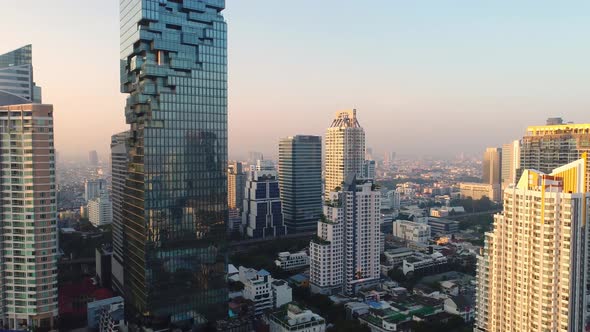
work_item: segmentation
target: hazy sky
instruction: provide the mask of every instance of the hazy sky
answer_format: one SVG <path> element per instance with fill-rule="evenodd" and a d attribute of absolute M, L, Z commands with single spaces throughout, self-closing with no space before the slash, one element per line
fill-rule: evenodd
<path fill-rule="evenodd" d="M 355 107 L 367 135 L 367 144 L 378 153 L 390 150 L 405 154 L 479 153 L 487 146 L 498 145 L 520 137 L 528 124 L 542 124 L 547 116 L 562 116 L 569 121 L 590 122 L 590 19 L 590 1 L 521 0 L 517 1 L 377 0 L 227 0 L 225 15 L 229 28 L 229 103 L 230 157 L 240 157 L 253 150 L 276 155 L 279 137 L 297 134 L 323 134 L 335 111 Z M 56 145 L 62 156 L 86 155 L 88 150 L 97 149 L 103 157 L 107 151 L 111 134 L 127 129 L 124 119 L 124 96 L 119 93 L 118 46 L 118 0 L 21 0 L 0 4 L 0 54 L 32 42 L 36 82 L 44 88 L 44 102 L 55 104 Z"/>

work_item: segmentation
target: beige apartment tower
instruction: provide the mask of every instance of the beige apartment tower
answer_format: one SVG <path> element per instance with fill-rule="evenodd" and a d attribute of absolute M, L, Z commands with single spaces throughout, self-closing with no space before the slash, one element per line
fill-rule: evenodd
<path fill-rule="evenodd" d="M 495 215 L 493 231 L 486 233 L 484 249 L 478 259 L 477 276 L 476 331 L 495 332 L 576 332 L 583 331 L 587 303 L 586 288 L 588 265 L 587 250 L 589 216 L 588 211 L 590 195 L 586 190 L 587 168 L 587 155 L 583 153 L 583 158 L 555 169 L 549 174 L 533 170 L 525 170 L 516 185 L 511 185 L 504 191 L 504 209 L 502 213 Z"/>
<path fill-rule="evenodd" d="M 57 274 L 57 227 L 53 124 L 53 109 L 52 105 L 30 104 L 22 104 L 10 106 L 0 106 L 1 154 L 0 162 L 2 174 L 1 196 L 0 251 L 0 323 L 12 330 L 35 330 L 40 327 L 47 329 L 53 328 L 58 313 Z"/>
<path fill-rule="evenodd" d="M 336 190 L 334 189 L 342 186 L 343 182 L 350 176 L 355 175 L 360 179 L 362 176 L 362 172 L 365 159 L 365 134 L 364 130 L 360 125 L 356 115 L 356 109 L 337 112 L 333 121 L 326 134 L 325 145 L 325 187 L 324 189 L 325 197 L 329 197 L 330 193 Z"/>
<path fill-rule="evenodd" d="M 502 148 L 487 148 L 484 154 L 483 161 L 483 180 L 482 182 L 486 184 L 497 185 L 501 184 L 502 170 Z"/>
<path fill-rule="evenodd" d="M 502 189 L 507 188 L 511 184 L 516 184 L 517 178 L 517 171 L 520 166 L 520 140 L 516 140 L 509 143 L 503 145 L 502 150 L 502 166 L 501 173 L 502 185 Z"/>
<path fill-rule="evenodd" d="M 228 208 L 231 209 L 243 210 L 243 205 L 244 193 L 246 182 L 246 174 L 243 169 L 243 164 L 240 162 L 234 162 L 229 162 L 227 175 L 228 179 Z"/>

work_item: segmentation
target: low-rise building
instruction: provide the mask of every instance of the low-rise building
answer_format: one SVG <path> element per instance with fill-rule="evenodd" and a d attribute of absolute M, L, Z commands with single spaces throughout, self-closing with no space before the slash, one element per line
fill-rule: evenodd
<path fill-rule="evenodd" d="M 96 197 L 88 201 L 88 216 L 90 223 L 96 227 L 105 225 L 112 224 L 113 220 L 112 205 L 111 199 L 109 197 L 107 192 L 103 191 Z"/>
<path fill-rule="evenodd" d="M 440 287 L 442 292 L 446 294 L 451 296 L 455 296 L 459 295 L 459 287 L 455 282 L 447 280 L 448 281 L 444 281 L 440 282 Z"/>
<path fill-rule="evenodd" d="M 239 269 L 239 279 L 244 285 L 243 294 L 243 298 L 253 301 L 255 306 L 255 314 L 259 315 L 270 309 L 279 307 L 292 301 L 292 289 L 287 283 L 281 280 L 274 280 L 268 271 L 263 269 L 259 271 L 253 269 L 240 266 Z"/>
<path fill-rule="evenodd" d="M 431 208 L 430 211 L 430 216 L 433 217 L 439 218 L 443 217 L 447 217 L 449 215 L 449 211 L 443 208 L 438 208 Z"/>
<path fill-rule="evenodd" d="M 501 188 L 500 184 L 473 183 L 460 183 L 460 194 L 463 199 L 467 198 L 471 198 L 477 200 L 487 197 L 491 200 L 496 202 L 501 199 Z"/>
<path fill-rule="evenodd" d="M 349 302 L 344 305 L 345 306 L 346 316 L 347 319 L 355 319 L 359 317 L 360 316 L 368 314 L 370 309 L 369 305 L 363 302 Z"/>
<path fill-rule="evenodd" d="M 285 252 L 279 253 L 276 261 L 275 259 L 275 264 L 280 268 L 286 271 L 298 270 L 309 266 L 310 262 L 310 259 L 307 253 L 303 251 L 295 253 Z"/>
<path fill-rule="evenodd" d="M 296 287 L 300 287 L 307 288 L 309 287 L 309 277 L 302 274 L 297 274 L 295 275 L 290 277 L 288 280 L 290 284 Z"/>
<path fill-rule="evenodd" d="M 324 332 L 326 329 L 326 323 L 325 319 L 309 310 L 305 310 L 294 304 L 289 304 L 287 307 L 270 315 L 269 317 L 270 327 L 270 332 Z"/>
<path fill-rule="evenodd" d="M 430 238 L 431 234 L 431 229 L 428 224 L 409 221 L 403 220 L 398 220 L 393 223 L 393 236 L 407 241 L 418 243 L 427 243 Z"/>
<path fill-rule="evenodd" d="M 445 312 L 455 315 L 460 316 L 466 322 L 470 322 L 474 320 L 475 316 L 475 303 L 474 298 L 469 297 L 461 295 L 452 296 L 445 300 L 444 304 L 444 308 Z"/>
<path fill-rule="evenodd" d="M 372 332 L 382 332 L 411 331 L 415 321 L 421 321 L 428 317 L 436 314 L 442 312 L 442 308 L 435 307 L 427 303 L 432 301 L 416 301 L 415 297 L 399 298 L 398 300 L 389 302 L 384 301 L 374 302 L 366 302 L 369 306 L 369 313 L 358 317 L 360 323 L 370 328 Z"/>
<path fill-rule="evenodd" d="M 102 300 L 91 302 L 87 304 L 87 314 L 88 328 L 91 329 L 103 332 L 111 332 L 120 331 L 124 326 L 124 301 L 122 297 L 118 296 Z"/>
<path fill-rule="evenodd" d="M 273 304 L 274 308 L 279 308 L 286 304 L 290 303 L 292 300 L 292 289 L 286 281 L 282 280 L 273 280 L 271 286 L 273 298 Z"/>
<path fill-rule="evenodd" d="M 449 206 L 442 206 L 444 207 L 439 207 L 431 208 L 430 211 L 430 216 L 432 217 L 441 218 L 448 217 L 449 215 L 465 213 L 465 211 L 464 207 L 460 206 L 451 207 Z"/>
<path fill-rule="evenodd" d="M 385 250 L 384 255 L 388 264 L 388 265 L 392 265 L 394 267 L 402 264 L 404 259 L 407 257 L 412 256 L 414 252 L 410 249 L 405 247 L 400 247 L 402 248 L 389 249 Z"/>
<path fill-rule="evenodd" d="M 242 221 L 241 210 L 236 208 L 234 209 L 230 208 L 231 209 L 228 209 L 229 216 L 228 214 L 227 230 L 229 234 L 239 234 L 243 233 L 243 226 Z"/>
<path fill-rule="evenodd" d="M 112 288 L 112 263 L 113 253 L 112 246 L 109 242 L 109 244 L 104 244 L 100 247 L 95 249 L 95 268 L 97 280 L 98 284 L 102 287 L 108 288 Z"/>
<path fill-rule="evenodd" d="M 402 268 L 405 276 L 409 273 L 420 274 L 425 274 L 434 273 L 442 271 L 444 267 L 448 265 L 448 259 L 440 253 L 437 252 L 430 255 L 416 253 L 412 256 L 404 259 Z"/>
<path fill-rule="evenodd" d="M 440 218 L 428 218 L 427 222 L 431 229 L 431 234 L 434 235 L 436 234 L 439 235 L 453 234 L 459 232 L 459 222 L 457 221 Z"/>
<path fill-rule="evenodd" d="M 375 310 L 371 310 L 370 313 L 359 317 L 360 323 L 369 327 L 372 332 L 387 332 L 408 331 L 405 329 L 412 320 L 412 317 L 392 310 L 386 311 Z"/>
<path fill-rule="evenodd" d="M 254 303 L 250 300 L 245 299 L 242 297 L 238 297 L 231 300 L 228 305 L 228 311 L 229 315 L 225 319 L 216 321 L 216 332 L 249 332 L 254 331 L 255 313 Z"/>

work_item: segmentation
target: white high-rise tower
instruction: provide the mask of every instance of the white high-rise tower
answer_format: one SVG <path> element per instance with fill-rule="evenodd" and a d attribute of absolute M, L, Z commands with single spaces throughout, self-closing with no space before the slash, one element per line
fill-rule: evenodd
<path fill-rule="evenodd" d="M 352 296 L 360 289 L 378 282 L 380 277 L 380 219 L 381 195 L 370 180 L 357 180 L 353 174 L 342 186 L 341 190 L 332 192 L 324 206 L 324 214 L 317 226 L 317 237 L 311 241 L 310 248 L 311 257 L 310 280 L 312 291 L 316 293 L 332 294 L 341 292 Z"/>

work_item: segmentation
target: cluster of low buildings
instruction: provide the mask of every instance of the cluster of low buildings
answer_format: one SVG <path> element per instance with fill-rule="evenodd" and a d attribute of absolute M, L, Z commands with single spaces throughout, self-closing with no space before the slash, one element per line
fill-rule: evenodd
<path fill-rule="evenodd" d="M 474 318 L 475 286 L 474 278 L 465 274 L 451 272 L 432 276 L 430 283 L 436 288 L 422 284 L 416 285 L 413 290 L 409 290 L 392 281 L 384 281 L 377 287 L 359 292 L 354 298 L 341 299 L 346 309 L 347 319 L 355 319 L 375 332 L 398 331 L 414 331 L 420 323 L 426 322 L 441 324 L 447 322 L 454 317 L 459 317 L 466 322 L 472 322 Z"/>
<path fill-rule="evenodd" d="M 309 255 L 304 251 L 294 253 L 286 252 L 280 252 L 275 262 L 276 266 L 283 270 L 288 271 L 298 270 L 309 266 L 310 262 Z"/>
<path fill-rule="evenodd" d="M 276 279 L 265 269 L 258 270 L 241 266 L 237 268 L 229 264 L 229 282 L 239 284 L 243 287 L 241 290 L 230 293 L 230 319 L 218 323 L 218 331 L 264 331 L 281 332 L 285 331 L 306 332 L 323 332 L 326 328 L 325 319 L 301 305 L 293 302 L 292 287 L 307 287 L 309 284 L 298 284 L 297 279 L 289 280 Z M 281 253 L 279 257 L 286 257 L 288 253 Z"/>

